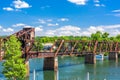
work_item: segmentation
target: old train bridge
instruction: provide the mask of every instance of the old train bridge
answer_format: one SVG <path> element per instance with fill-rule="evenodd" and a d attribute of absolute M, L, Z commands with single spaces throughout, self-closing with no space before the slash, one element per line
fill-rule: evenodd
<path fill-rule="evenodd" d="M 73 40 L 57 40 L 50 49 L 50 50 L 46 52 L 32 51 L 32 49 L 34 45 L 35 39 L 34 40 L 35 36 L 35 32 L 34 28 L 22 28 L 24 29 L 13 34 L 11 34 L 17 36 L 17 38 L 21 41 L 22 45 L 21 48 L 22 46 L 22 57 L 26 59 L 27 61 L 31 58 L 44 58 L 44 70 L 56 70 L 58 66 L 58 63 L 57 56 L 68 55 L 73 55 L 77 56 L 84 55 L 85 57 L 85 63 L 96 63 L 96 59 L 95 55 L 101 53 L 105 53 L 105 52 L 109 53 L 109 56 L 108 56 L 110 60 L 117 60 L 119 51 L 120 51 L 120 42 L 100 41 L 85 41 L 77 40 L 79 41 Z M 8 39 L 9 39 L 10 36 L 6 37 L 8 38 L 1 38 L 0 41 L 0 59 L 1 61 L 4 55 L 4 50 L 2 48 L 3 44 L 1 43 L 3 43 Z"/>

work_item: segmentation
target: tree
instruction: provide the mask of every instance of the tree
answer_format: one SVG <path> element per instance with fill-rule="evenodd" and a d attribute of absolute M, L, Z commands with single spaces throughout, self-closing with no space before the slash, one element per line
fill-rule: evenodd
<path fill-rule="evenodd" d="M 91 38 L 92 40 L 96 40 L 100 41 L 101 39 L 101 35 L 103 34 L 99 31 L 98 31 L 95 33 L 91 34 Z"/>
<path fill-rule="evenodd" d="M 108 41 L 109 40 L 108 35 L 109 37 L 109 33 L 105 32 L 102 34 L 102 36 L 103 40 Z"/>
<path fill-rule="evenodd" d="M 4 57 L 5 61 L 3 62 L 4 70 L 3 68 L 3 73 L 8 80 L 24 80 L 24 79 L 26 75 L 26 71 L 27 73 L 26 68 L 24 63 L 24 59 L 21 58 L 22 54 L 21 49 L 21 45 L 17 38 L 15 36 L 11 36 L 5 43 L 4 46 L 5 44 L 5 56 Z"/>

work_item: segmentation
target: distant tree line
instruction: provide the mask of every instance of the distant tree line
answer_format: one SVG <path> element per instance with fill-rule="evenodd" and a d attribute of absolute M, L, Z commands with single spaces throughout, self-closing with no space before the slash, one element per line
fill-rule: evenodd
<path fill-rule="evenodd" d="M 56 36 L 50 37 L 46 36 L 38 37 L 40 36 L 35 37 L 35 45 L 40 51 L 43 47 L 42 43 L 43 44 L 48 43 L 53 43 L 57 40 L 81 40 L 90 41 L 92 40 L 97 41 L 95 40 L 100 41 L 109 41 L 113 42 L 111 41 L 116 42 L 120 42 L 120 34 L 119 34 L 116 36 L 110 36 L 109 33 L 105 32 L 103 33 L 99 31 L 95 32 L 97 33 L 93 33 L 89 36 Z"/>
<path fill-rule="evenodd" d="M 109 33 L 105 32 L 103 33 L 99 31 L 95 32 L 97 33 L 93 33 L 89 36 L 55 36 L 51 37 L 47 36 L 36 36 L 35 38 L 35 42 L 33 50 L 38 50 L 39 51 L 43 49 L 43 44 L 48 43 L 53 43 L 58 40 L 84 40 L 89 41 L 93 40 L 96 41 L 94 40 L 101 41 L 111 41 L 112 43 L 112 41 L 116 42 L 120 42 L 120 34 L 119 34 L 115 36 L 110 36 Z M 3 38 L 7 36 L 1 36 Z"/>
<path fill-rule="evenodd" d="M 39 37 L 38 35 L 35 39 L 35 41 L 41 43 L 53 43 L 57 40 L 85 40 L 89 41 L 92 40 L 105 41 L 109 41 L 120 42 L 120 34 L 119 34 L 116 36 L 109 36 L 109 33 L 105 32 L 103 33 L 99 31 L 95 32 L 97 33 L 92 33 L 91 36 L 55 36 L 51 37 L 45 36 Z"/>

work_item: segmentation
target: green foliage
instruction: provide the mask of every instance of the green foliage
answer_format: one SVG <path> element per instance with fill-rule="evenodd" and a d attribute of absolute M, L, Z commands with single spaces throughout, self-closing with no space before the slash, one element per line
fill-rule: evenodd
<path fill-rule="evenodd" d="M 109 37 L 109 33 L 106 32 L 102 34 L 102 40 L 107 41 L 109 40 L 108 35 Z"/>
<path fill-rule="evenodd" d="M 96 40 L 101 41 L 101 39 L 102 33 L 100 31 L 96 31 L 98 32 L 91 34 L 91 40 Z"/>
<path fill-rule="evenodd" d="M 110 53 L 106 52 L 105 51 L 104 56 L 108 56 L 108 54 Z"/>
<path fill-rule="evenodd" d="M 26 75 L 26 68 L 24 62 L 24 61 L 21 57 L 22 54 L 21 49 L 21 45 L 17 38 L 15 36 L 11 36 L 9 39 L 9 40 L 6 41 L 5 46 L 5 57 L 4 55 L 5 60 L 3 64 L 4 67 L 3 72 L 3 73 L 8 80 L 24 80 L 24 79 Z"/>

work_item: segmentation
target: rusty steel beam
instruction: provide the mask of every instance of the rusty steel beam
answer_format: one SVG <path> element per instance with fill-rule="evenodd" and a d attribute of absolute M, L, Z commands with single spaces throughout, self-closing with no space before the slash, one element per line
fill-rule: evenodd
<path fill-rule="evenodd" d="M 53 49 L 57 42 L 56 40 L 50 49 L 50 52 L 53 52 Z"/>
<path fill-rule="evenodd" d="M 96 41 L 94 47 L 93 54 L 96 54 L 96 52 L 98 41 Z"/>
<path fill-rule="evenodd" d="M 0 38 L 0 62 L 2 59 L 2 38 Z"/>
<path fill-rule="evenodd" d="M 64 42 L 64 41 L 63 39 L 60 43 L 60 44 L 56 52 L 55 51 L 55 55 L 56 57 L 61 48 Z"/>
<path fill-rule="evenodd" d="M 78 42 L 77 40 L 72 48 L 72 50 L 71 50 L 70 54 L 71 56 Z"/>
<path fill-rule="evenodd" d="M 116 42 L 115 49 L 116 52 L 118 52 L 118 42 Z"/>

